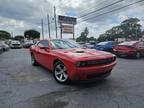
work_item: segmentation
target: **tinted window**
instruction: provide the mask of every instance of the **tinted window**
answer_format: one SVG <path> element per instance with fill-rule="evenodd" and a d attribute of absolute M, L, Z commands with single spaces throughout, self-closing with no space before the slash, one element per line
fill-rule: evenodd
<path fill-rule="evenodd" d="M 39 42 L 38 45 L 38 46 L 43 47 L 48 47 L 49 45 L 47 40 L 43 40 Z"/>
<path fill-rule="evenodd" d="M 96 45 L 105 45 L 109 43 L 107 42 L 101 42 Z"/>
<path fill-rule="evenodd" d="M 116 42 L 111 42 L 107 45 L 116 45 Z"/>
<path fill-rule="evenodd" d="M 66 40 L 62 40 L 56 39 L 55 40 L 51 40 L 51 44 L 53 49 L 63 49 L 76 48 L 80 48 L 80 46 L 79 45 L 74 43 L 74 42 Z"/>

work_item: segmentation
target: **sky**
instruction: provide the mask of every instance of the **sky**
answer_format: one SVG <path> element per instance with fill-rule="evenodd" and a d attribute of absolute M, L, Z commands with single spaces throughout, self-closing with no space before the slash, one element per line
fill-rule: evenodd
<path fill-rule="evenodd" d="M 51 37 L 55 39 L 55 28 L 53 18 L 53 8 L 55 5 L 56 9 L 56 13 L 57 15 L 61 15 L 72 16 L 77 18 L 77 25 L 75 25 L 75 37 L 78 37 L 85 27 L 88 27 L 89 31 L 89 37 L 93 36 L 96 38 L 107 30 L 114 26 L 120 25 L 119 24 L 124 20 L 132 17 L 135 18 L 135 17 L 140 19 L 142 21 L 138 22 L 142 25 L 142 29 L 144 29 L 144 1 L 138 3 L 126 8 L 106 14 L 102 15 L 98 17 L 98 15 L 108 12 L 112 10 L 129 4 L 140 0 L 87 0 L 0 0 L 0 30 L 5 30 L 11 33 L 13 33 L 14 36 L 19 35 L 23 35 L 25 30 L 32 29 L 39 30 L 37 31 L 41 32 L 41 20 L 43 17 L 44 23 L 44 37 L 48 39 L 47 18 L 47 14 L 51 15 L 50 16 L 51 28 Z M 82 17 L 82 16 L 106 6 L 113 3 L 118 2 L 116 1 L 120 1 L 120 2 L 113 5 L 104 9 L 88 15 L 84 17 Z M 72 34 L 63 34 L 64 39 L 65 38 L 72 38 Z M 60 34 L 60 31 L 58 27 L 58 38 Z M 58 26 L 59 27 L 59 23 Z"/>

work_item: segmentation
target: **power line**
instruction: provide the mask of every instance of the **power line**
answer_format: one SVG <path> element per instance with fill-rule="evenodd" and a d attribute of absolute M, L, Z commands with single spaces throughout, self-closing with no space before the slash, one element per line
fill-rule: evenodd
<path fill-rule="evenodd" d="M 120 0 L 118 1 L 117 1 L 108 5 L 98 9 L 94 11 L 88 13 L 80 16 L 79 18 L 81 18 L 94 13 L 104 9 L 116 4 L 120 3 L 121 2 L 125 0 Z"/>
<path fill-rule="evenodd" d="M 79 12 L 80 15 L 78 16 L 80 16 L 84 15 L 80 13 L 84 13 L 84 14 L 90 10 L 96 7 L 94 6 L 83 10 Z M 97 5 L 102 4 L 104 4 L 102 3 L 107 1 L 108 0 L 104 0 L 104 1 L 97 3 Z"/>
<path fill-rule="evenodd" d="M 135 2 L 124 6 L 119 8 L 114 9 L 110 11 L 100 14 L 96 16 L 85 19 L 80 22 L 79 23 L 83 22 L 87 20 L 95 18 L 109 13 L 122 9 L 130 6 L 144 1 L 144 0 L 140 0 L 140 1 Z"/>

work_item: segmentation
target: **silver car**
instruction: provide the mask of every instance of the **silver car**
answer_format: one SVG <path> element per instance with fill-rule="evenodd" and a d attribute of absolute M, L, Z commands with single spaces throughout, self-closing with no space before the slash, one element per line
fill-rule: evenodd
<path fill-rule="evenodd" d="M 11 48 L 13 49 L 18 48 L 22 48 L 22 46 L 20 42 L 18 41 L 12 41 L 10 45 Z"/>

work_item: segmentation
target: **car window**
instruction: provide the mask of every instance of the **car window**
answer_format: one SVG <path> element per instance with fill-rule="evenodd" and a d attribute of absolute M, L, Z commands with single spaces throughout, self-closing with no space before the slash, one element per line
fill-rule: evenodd
<path fill-rule="evenodd" d="M 109 43 L 107 42 L 101 42 L 96 45 L 105 45 Z"/>
<path fill-rule="evenodd" d="M 118 44 L 120 45 L 124 45 L 131 46 L 137 43 L 137 41 L 133 41 L 129 42 L 125 42 Z"/>
<path fill-rule="evenodd" d="M 53 49 L 63 49 L 76 48 L 80 48 L 80 46 L 76 44 L 74 44 L 74 43 L 67 40 L 63 40 L 55 39 L 53 40 L 51 40 L 51 44 Z"/>
<path fill-rule="evenodd" d="M 38 46 L 43 47 L 48 47 L 49 45 L 48 41 L 47 40 L 43 40 L 39 42 L 38 45 Z"/>
<path fill-rule="evenodd" d="M 11 44 L 20 44 L 20 42 L 18 41 L 12 41 Z"/>
<path fill-rule="evenodd" d="M 116 42 L 110 42 L 109 45 L 116 45 Z"/>

